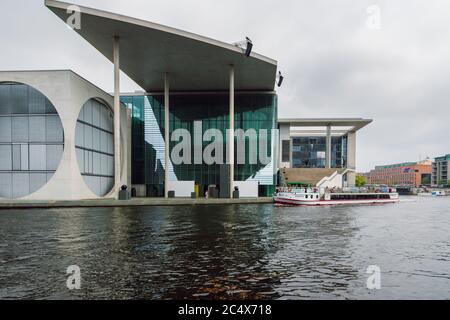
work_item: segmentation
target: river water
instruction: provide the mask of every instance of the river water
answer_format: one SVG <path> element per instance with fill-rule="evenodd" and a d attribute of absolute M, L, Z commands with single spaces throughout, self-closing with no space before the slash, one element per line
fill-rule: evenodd
<path fill-rule="evenodd" d="M 450 197 L 442 198 L 405 197 L 397 204 L 366 206 L 319 207 L 282 207 L 271 205 L 198 206 L 194 207 L 100 208 L 13 210 L 0 210 L 0 299 L 263 299 L 450 299 Z M 81 269 L 81 290 L 68 290 L 66 268 L 75 264 Z M 369 266 L 379 266 L 381 290 L 368 290 L 367 284 Z"/>

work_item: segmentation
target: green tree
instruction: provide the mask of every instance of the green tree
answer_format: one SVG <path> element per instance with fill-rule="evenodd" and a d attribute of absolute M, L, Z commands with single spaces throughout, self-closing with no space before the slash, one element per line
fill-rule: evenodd
<path fill-rule="evenodd" d="M 365 177 L 361 175 L 357 175 L 355 181 L 356 186 L 358 187 L 362 187 L 366 185 Z"/>

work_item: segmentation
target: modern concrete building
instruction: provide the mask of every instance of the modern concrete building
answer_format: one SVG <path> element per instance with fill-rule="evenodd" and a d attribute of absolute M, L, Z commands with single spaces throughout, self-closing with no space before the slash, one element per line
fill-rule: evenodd
<path fill-rule="evenodd" d="M 274 152 L 277 141 L 271 137 L 276 130 L 277 110 L 277 97 L 274 90 L 277 77 L 277 61 L 252 52 L 251 41 L 237 45 L 229 44 L 165 26 L 116 14 L 57 1 L 46 0 L 44 4 L 65 23 L 74 18 L 79 20 L 74 30 L 114 64 L 114 92 L 112 97 L 70 72 L 1 73 L 1 79 L 10 114 L 1 119 L 16 127 L 16 90 L 28 92 L 25 116 L 35 123 L 33 110 L 35 90 L 41 93 L 40 97 L 54 106 L 47 118 L 61 121 L 58 139 L 44 140 L 39 148 L 33 145 L 39 141 L 30 135 L 19 139 L 6 137 L 0 172 L 5 175 L 0 197 L 36 199 L 83 199 L 99 197 L 117 197 L 118 188 L 124 184 L 132 187 L 137 196 L 168 196 L 171 190 L 178 196 L 190 196 L 192 192 L 202 195 L 212 185 L 219 189 L 221 197 L 231 197 L 235 187 L 240 187 L 241 196 L 270 196 L 274 191 L 277 166 Z M 245 164 L 236 163 L 236 131 L 241 130 L 268 131 L 268 140 L 263 143 L 259 137 L 252 138 L 257 145 L 257 152 L 264 150 L 270 161 Z M 191 134 L 193 162 L 176 164 L 170 156 L 175 146 L 173 138 L 181 128 Z M 28 167 L 39 154 L 43 161 L 45 148 L 46 159 L 57 162 L 47 166 L 39 165 L 39 177 L 35 176 L 38 172 L 30 172 L 27 179 L 21 170 L 27 170 L 27 164 L 17 169 L 15 161 L 29 155 Z M 212 164 L 203 162 L 203 147 L 218 139 L 213 130 L 224 132 L 222 150 L 216 149 L 211 152 L 218 161 Z M 143 88 L 143 94 L 121 94 L 119 79 L 120 69 Z M 127 109 L 131 112 L 130 142 L 127 146 L 128 133 L 121 129 L 125 124 Z M 90 115 L 92 109 L 93 115 L 109 115 L 98 123 Z M 13 144 L 29 142 L 21 149 Z M 124 174 L 131 169 L 131 181 Z M 245 149 L 246 157 L 251 157 L 249 149 Z M 200 146 L 194 145 L 200 135 Z M 130 154 L 125 149 L 132 146 Z M 55 160 L 62 156 L 61 163 Z M 200 147 L 200 161 L 197 152 Z M 195 130 L 200 122 L 200 130 Z"/>
<path fill-rule="evenodd" d="M 417 187 L 425 185 L 430 185 L 432 172 L 431 160 L 425 160 L 418 162 L 410 162 L 397 164 L 378 166 L 376 168 L 366 175 L 367 180 L 367 184 L 376 185 L 402 186 Z"/>
<path fill-rule="evenodd" d="M 354 186 L 355 182 L 356 156 L 356 138 L 357 132 L 372 122 L 370 119 L 352 118 L 344 119 L 322 118 L 310 119 L 307 118 L 303 119 L 279 119 L 278 124 L 280 132 L 280 148 L 279 169 L 286 169 L 286 173 L 296 177 L 294 183 L 317 184 L 313 181 L 317 182 L 327 175 L 331 175 L 338 171 L 343 175 L 343 184 L 349 186 Z"/>
<path fill-rule="evenodd" d="M 433 186 L 450 185 L 450 177 L 448 173 L 448 170 L 450 166 L 450 154 L 447 154 L 447 155 L 435 158 L 434 163 L 433 161 L 432 168 L 431 185 Z"/>
<path fill-rule="evenodd" d="M 125 108 L 121 108 L 120 147 L 123 152 L 118 171 L 120 176 L 116 179 L 115 166 L 118 162 L 115 153 L 113 124 L 114 114 L 111 108 L 113 101 L 111 96 L 71 71 L 67 70 L 58 71 L 22 71 L 0 72 L 0 198 L 32 200 L 64 200 L 93 199 L 103 197 L 114 197 L 122 184 L 129 184 L 130 176 L 128 169 L 129 159 L 129 117 Z"/>
<path fill-rule="evenodd" d="M 241 197 L 271 196 L 275 190 L 278 168 L 293 167 L 344 169 L 345 181 L 352 184 L 355 165 L 356 132 L 371 121 L 358 119 L 277 119 L 278 103 L 275 88 L 283 79 L 277 68 L 277 61 L 254 52 L 250 39 L 237 44 L 229 44 L 177 29 L 121 15 L 53 0 L 46 0 L 45 5 L 65 24 L 77 20 L 72 29 L 114 64 L 114 91 L 111 96 L 70 71 L 0 72 L 0 198 L 44 200 L 70 200 L 118 197 L 120 187 L 127 184 L 135 197 L 158 197 L 204 195 L 206 190 L 218 191 L 221 198 L 231 198 L 237 186 Z M 120 93 L 120 70 L 126 74 L 142 88 L 140 92 Z M 307 133 L 290 129 L 297 126 L 310 127 Z M 311 131 L 316 126 L 326 127 L 325 132 Z M 188 147 L 179 150 L 180 142 L 187 143 Z M 215 161 L 205 160 L 205 154 Z M 174 153 L 183 160 L 174 159 Z M 277 136 L 279 127 L 282 139 Z"/>

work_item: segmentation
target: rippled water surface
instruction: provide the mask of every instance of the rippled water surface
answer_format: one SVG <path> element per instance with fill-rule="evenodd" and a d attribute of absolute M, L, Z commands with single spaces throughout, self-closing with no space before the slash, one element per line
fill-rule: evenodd
<path fill-rule="evenodd" d="M 406 197 L 398 204 L 389 205 L 310 208 L 267 205 L 127 208 L 109 209 L 98 208 L 35 210 L 0 210 L 0 298 L 79 299 L 240 299 L 244 298 L 259 299 L 403 299 L 450 298 L 450 197 L 437 199 Z M 69 291 L 66 286 L 66 268 L 71 265 L 79 265 L 82 274 L 81 290 Z M 371 264 L 381 267 L 381 290 L 367 290 L 367 269 Z"/>

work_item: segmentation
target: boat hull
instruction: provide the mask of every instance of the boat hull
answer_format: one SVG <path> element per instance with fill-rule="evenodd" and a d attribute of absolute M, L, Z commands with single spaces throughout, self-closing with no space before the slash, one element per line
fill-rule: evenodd
<path fill-rule="evenodd" d="M 318 200 L 314 201 L 289 198 L 278 197 L 274 197 L 274 202 L 278 204 L 290 205 L 307 206 L 327 206 L 346 205 L 377 204 L 396 203 L 400 201 L 398 198 L 394 199 L 366 199 L 344 200 Z"/>
<path fill-rule="evenodd" d="M 442 191 L 436 191 L 438 192 L 428 193 L 419 193 L 418 196 L 425 197 L 441 197 L 446 196 L 446 193 Z"/>

